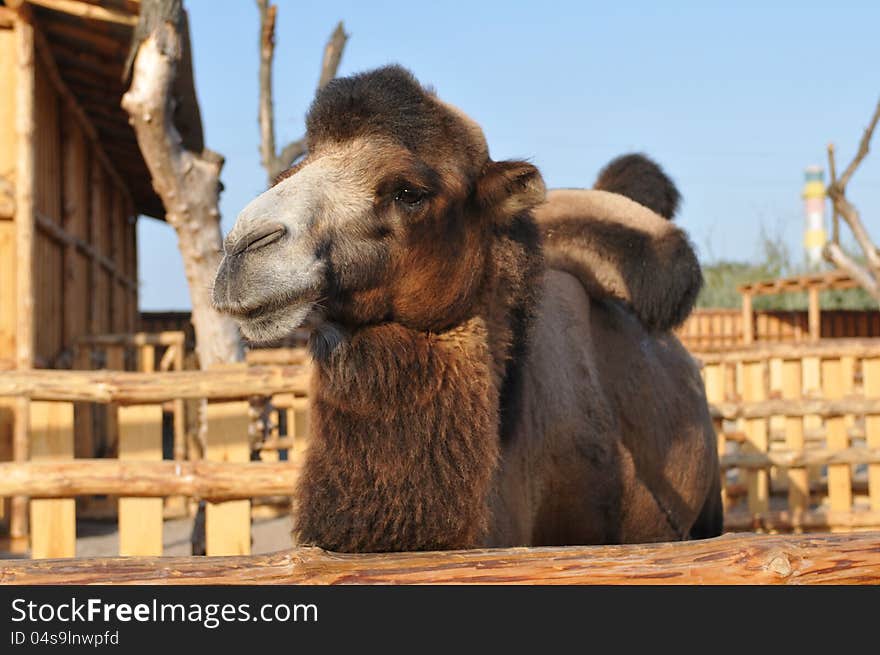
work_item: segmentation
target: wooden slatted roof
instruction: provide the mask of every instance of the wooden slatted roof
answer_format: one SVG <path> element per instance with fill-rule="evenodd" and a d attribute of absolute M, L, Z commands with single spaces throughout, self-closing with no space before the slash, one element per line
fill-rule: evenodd
<path fill-rule="evenodd" d="M 44 35 L 61 77 L 97 131 L 101 144 L 119 175 L 128 186 L 138 213 L 160 219 L 164 219 L 164 207 L 152 187 L 151 178 L 138 146 L 135 134 L 120 103 L 127 86 L 123 75 L 140 9 L 140 0 L 6 0 L 5 4 L 15 8 L 28 4 L 35 25 Z"/>
<path fill-rule="evenodd" d="M 811 289 L 826 290 L 836 290 L 856 288 L 860 285 L 843 271 L 838 270 L 826 273 L 807 275 L 763 281 L 754 282 L 736 287 L 741 294 L 747 294 L 755 296 L 807 291 Z"/>

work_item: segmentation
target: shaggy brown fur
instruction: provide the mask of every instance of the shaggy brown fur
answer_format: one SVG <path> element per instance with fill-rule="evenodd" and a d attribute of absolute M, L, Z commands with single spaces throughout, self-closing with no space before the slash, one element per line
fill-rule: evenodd
<path fill-rule="evenodd" d="M 551 267 L 567 271 L 579 279 L 593 298 L 613 298 L 629 306 L 649 330 L 660 332 L 670 330 L 683 322 L 692 309 L 703 282 L 700 265 L 684 232 L 652 211 L 620 195 L 603 191 L 581 190 L 551 190 L 547 195 L 547 201 L 535 210 L 534 215 L 543 236 L 545 257 Z"/>
<path fill-rule="evenodd" d="M 648 208 L 671 221 L 678 209 L 681 198 L 678 189 L 662 168 L 655 162 L 643 154 L 636 153 L 621 156 L 613 160 L 603 168 L 594 184 L 594 189 L 607 191 L 623 195 Z"/>
<path fill-rule="evenodd" d="M 546 194 L 539 172 L 528 163 L 491 161 L 480 127 L 424 90 L 403 68 L 391 67 L 330 83 L 318 96 L 307 119 L 310 156 L 290 175 L 245 208 L 230 236 L 214 289 L 215 306 L 239 317 L 245 334 L 267 339 L 308 320 L 313 326 L 313 434 L 296 500 L 294 531 L 297 542 L 342 551 L 388 551 L 502 545 L 589 543 L 686 538 L 690 533 L 718 531 L 717 454 L 698 370 L 672 335 L 650 336 L 632 313 L 606 293 L 601 302 L 591 301 L 581 282 L 564 272 L 545 270 L 533 211 Z M 672 251 L 658 242 L 653 266 Z"/>

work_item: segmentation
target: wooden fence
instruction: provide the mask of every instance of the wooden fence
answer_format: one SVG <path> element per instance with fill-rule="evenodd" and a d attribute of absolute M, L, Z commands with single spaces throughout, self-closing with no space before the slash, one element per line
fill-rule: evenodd
<path fill-rule="evenodd" d="M 708 350 L 741 347 L 745 344 L 746 335 L 743 326 L 743 311 L 739 309 L 699 309 L 694 311 L 676 333 L 688 350 L 700 352 Z M 805 342 L 810 340 L 808 311 L 792 311 L 768 310 L 753 312 L 752 334 L 754 342 Z M 880 310 L 824 310 L 818 318 L 821 339 L 864 338 L 880 338 Z"/>
<path fill-rule="evenodd" d="M 94 494 L 118 494 L 118 517 L 121 555 L 162 555 L 163 497 L 188 496 L 209 500 L 206 512 L 206 542 L 208 555 L 241 555 L 250 553 L 251 497 L 291 495 L 299 468 L 299 459 L 251 462 L 251 397 L 256 389 L 267 396 L 304 397 L 308 387 L 308 370 L 302 366 L 244 367 L 210 371 L 152 372 L 13 370 L 0 377 L 0 395 L 27 399 L 31 458 L 28 462 L 0 463 L 0 496 L 22 495 L 30 497 L 31 551 L 32 558 L 74 557 L 76 508 L 72 497 Z M 207 448 L 204 462 L 162 461 L 162 405 L 168 401 L 207 398 Z M 74 459 L 74 404 L 84 402 L 112 404 L 118 407 L 118 458 L 109 459 Z M 289 439 L 289 435 L 279 434 L 276 439 Z"/>
<path fill-rule="evenodd" d="M 15 371 L 0 373 L 0 397 L 17 397 L 29 404 L 31 461 L 0 464 L 0 495 L 31 496 L 32 557 L 67 557 L 75 555 L 75 496 L 105 493 L 119 497 L 120 554 L 157 556 L 162 552 L 162 500 L 166 496 L 183 496 L 208 500 L 207 550 L 210 555 L 249 553 L 251 507 L 253 498 L 289 498 L 299 472 L 308 433 L 308 366 L 301 348 L 251 353 L 249 366 L 205 372 Z M 719 439 L 728 530 L 794 531 L 880 529 L 880 343 L 876 340 L 840 340 L 809 345 L 779 344 L 699 356 Z M 208 438 L 204 462 L 162 459 L 162 405 L 172 400 L 208 399 Z M 73 459 L 74 405 L 85 401 L 118 406 L 118 456 L 110 459 Z M 254 405 L 265 408 L 259 415 L 260 430 L 254 430 Z"/>
<path fill-rule="evenodd" d="M 725 480 L 726 529 L 805 530 L 842 530 L 880 527 L 880 340 L 840 340 L 807 345 L 774 344 L 733 351 L 700 355 L 708 400 L 713 411 Z"/>

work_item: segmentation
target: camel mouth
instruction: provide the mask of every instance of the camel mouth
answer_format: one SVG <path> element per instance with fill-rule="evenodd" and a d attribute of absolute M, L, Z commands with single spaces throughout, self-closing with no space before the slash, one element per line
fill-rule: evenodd
<path fill-rule="evenodd" d="M 253 343 L 263 343 L 280 340 L 288 336 L 295 330 L 314 317 L 315 303 L 310 301 L 294 302 L 289 301 L 282 303 L 271 303 L 252 310 L 243 315 L 237 317 L 243 336 Z"/>

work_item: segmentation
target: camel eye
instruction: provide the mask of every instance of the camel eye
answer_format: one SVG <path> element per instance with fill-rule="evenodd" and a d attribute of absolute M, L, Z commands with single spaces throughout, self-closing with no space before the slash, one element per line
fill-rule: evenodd
<path fill-rule="evenodd" d="M 401 188 L 395 195 L 395 201 L 399 202 L 410 208 L 413 208 L 419 205 L 426 196 L 425 192 L 417 189 L 409 188 Z"/>

